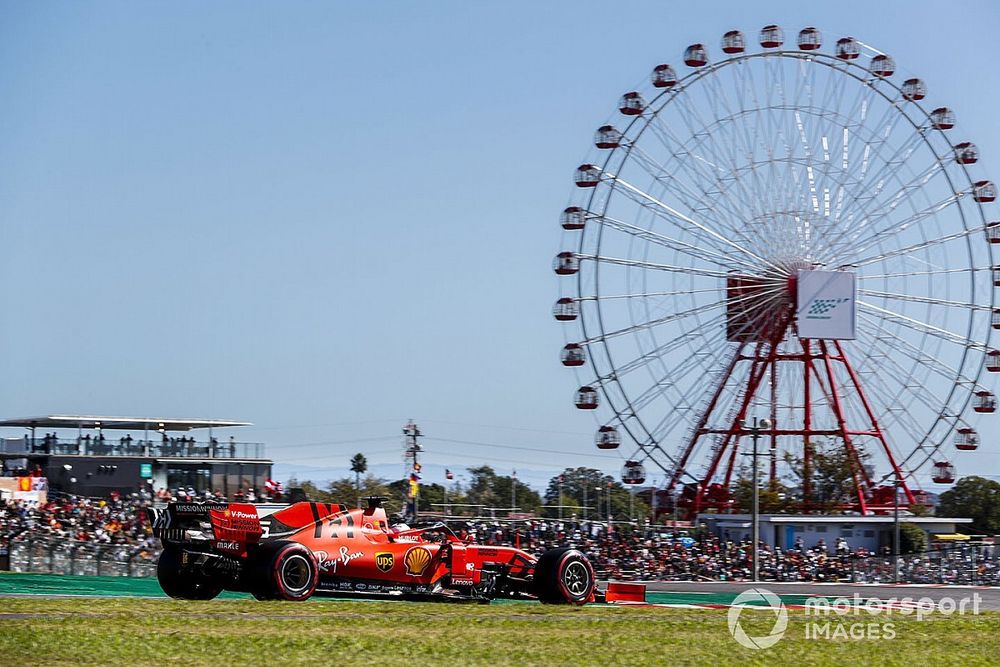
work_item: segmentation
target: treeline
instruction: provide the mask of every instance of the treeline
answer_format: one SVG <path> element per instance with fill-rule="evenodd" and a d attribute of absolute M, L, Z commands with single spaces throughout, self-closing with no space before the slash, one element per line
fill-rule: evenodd
<path fill-rule="evenodd" d="M 444 512 L 447 505 L 450 514 L 503 516 L 513 508 L 517 512 L 546 517 L 583 518 L 606 520 L 610 509 L 613 521 L 649 518 L 649 504 L 637 495 L 633 496 L 620 482 L 598 470 L 590 468 L 568 468 L 550 480 L 543 495 L 515 477 L 497 474 L 492 467 L 485 465 L 466 469 L 469 480 L 465 483 L 457 481 L 449 485 L 419 483 L 418 509 L 422 512 Z M 293 478 L 288 481 L 288 488 L 301 488 L 310 500 L 354 505 L 366 496 L 382 496 L 389 499 L 386 504 L 390 512 L 401 510 L 405 505 L 409 488 L 408 478 L 391 481 L 367 474 L 360 465 L 352 467 L 355 476 L 335 480 L 322 489 L 310 481 Z"/>

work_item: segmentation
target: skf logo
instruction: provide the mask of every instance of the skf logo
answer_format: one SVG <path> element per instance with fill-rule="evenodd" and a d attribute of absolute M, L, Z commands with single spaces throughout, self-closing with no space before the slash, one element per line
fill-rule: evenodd
<path fill-rule="evenodd" d="M 388 572 L 394 567 L 394 554 L 390 552 L 375 552 L 375 563 L 379 570 L 383 572 Z"/>
<path fill-rule="evenodd" d="M 430 562 L 432 557 L 430 552 L 425 547 L 416 547 L 409 550 L 404 557 L 404 563 L 406 567 L 406 574 L 413 576 L 419 576 L 423 574 Z"/>
<path fill-rule="evenodd" d="M 813 299 L 806 314 L 806 319 L 831 319 L 827 314 L 841 304 L 850 300 L 850 298 L 843 298 Z"/>

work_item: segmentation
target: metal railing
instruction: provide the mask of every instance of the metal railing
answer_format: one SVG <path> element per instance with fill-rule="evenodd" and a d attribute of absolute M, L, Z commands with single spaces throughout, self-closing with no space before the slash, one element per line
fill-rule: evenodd
<path fill-rule="evenodd" d="M 991 544 L 967 544 L 900 556 L 899 575 L 901 583 L 926 584 L 979 585 L 993 586 L 1000 585 L 1000 551 Z M 894 559 L 883 554 L 852 559 L 852 580 L 857 583 L 891 583 L 894 579 Z"/>
<path fill-rule="evenodd" d="M 138 577 L 151 577 L 155 575 L 158 551 L 142 549 L 132 545 L 105 545 L 83 542 L 30 537 L 26 539 L 12 542 L 9 549 L 10 571 L 50 574 Z"/>
<path fill-rule="evenodd" d="M 29 455 L 34 454 L 105 456 L 198 458 L 225 459 L 264 459 L 264 443 L 223 441 L 213 440 L 203 441 L 175 438 L 165 440 L 147 440 L 124 438 L 115 439 L 75 438 L 7 438 L 0 440 L 0 453 Z"/>

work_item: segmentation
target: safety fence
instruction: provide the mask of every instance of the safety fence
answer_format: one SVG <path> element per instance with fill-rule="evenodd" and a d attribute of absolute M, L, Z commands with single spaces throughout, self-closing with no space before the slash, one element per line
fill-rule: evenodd
<path fill-rule="evenodd" d="M 898 561 L 900 582 L 922 584 L 977 585 L 993 586 L 1000 585 L 1000 552 L 991 544 L 966 544 L 913 554 L 903 554 Z M 852 580 L 857 583 L 892 583 L 896 576 L 896 561 L 890 556 L 852 558 Z"/>
<path fill-rule="evenodd" d="M 12 542 L 9 547 L 9 570 L 16 572 L 79 575 L 145 577 L 155 576 L 156 562 L 159 552 L 130 545 L 96 544 L 88 542 L 53 540 L 46 538 L 29 538 Z"/>

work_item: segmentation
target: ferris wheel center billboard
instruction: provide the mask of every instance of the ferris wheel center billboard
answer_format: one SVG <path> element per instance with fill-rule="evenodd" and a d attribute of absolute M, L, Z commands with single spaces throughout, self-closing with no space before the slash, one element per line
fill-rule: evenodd
<path fill-rule="evenodd" d="M 798 334 L 801 338 L 818 339 L 856 339 L 856 281 L 854 273 L 839 271 L 799 271 L 797 278 L 797 318 Z"/>

